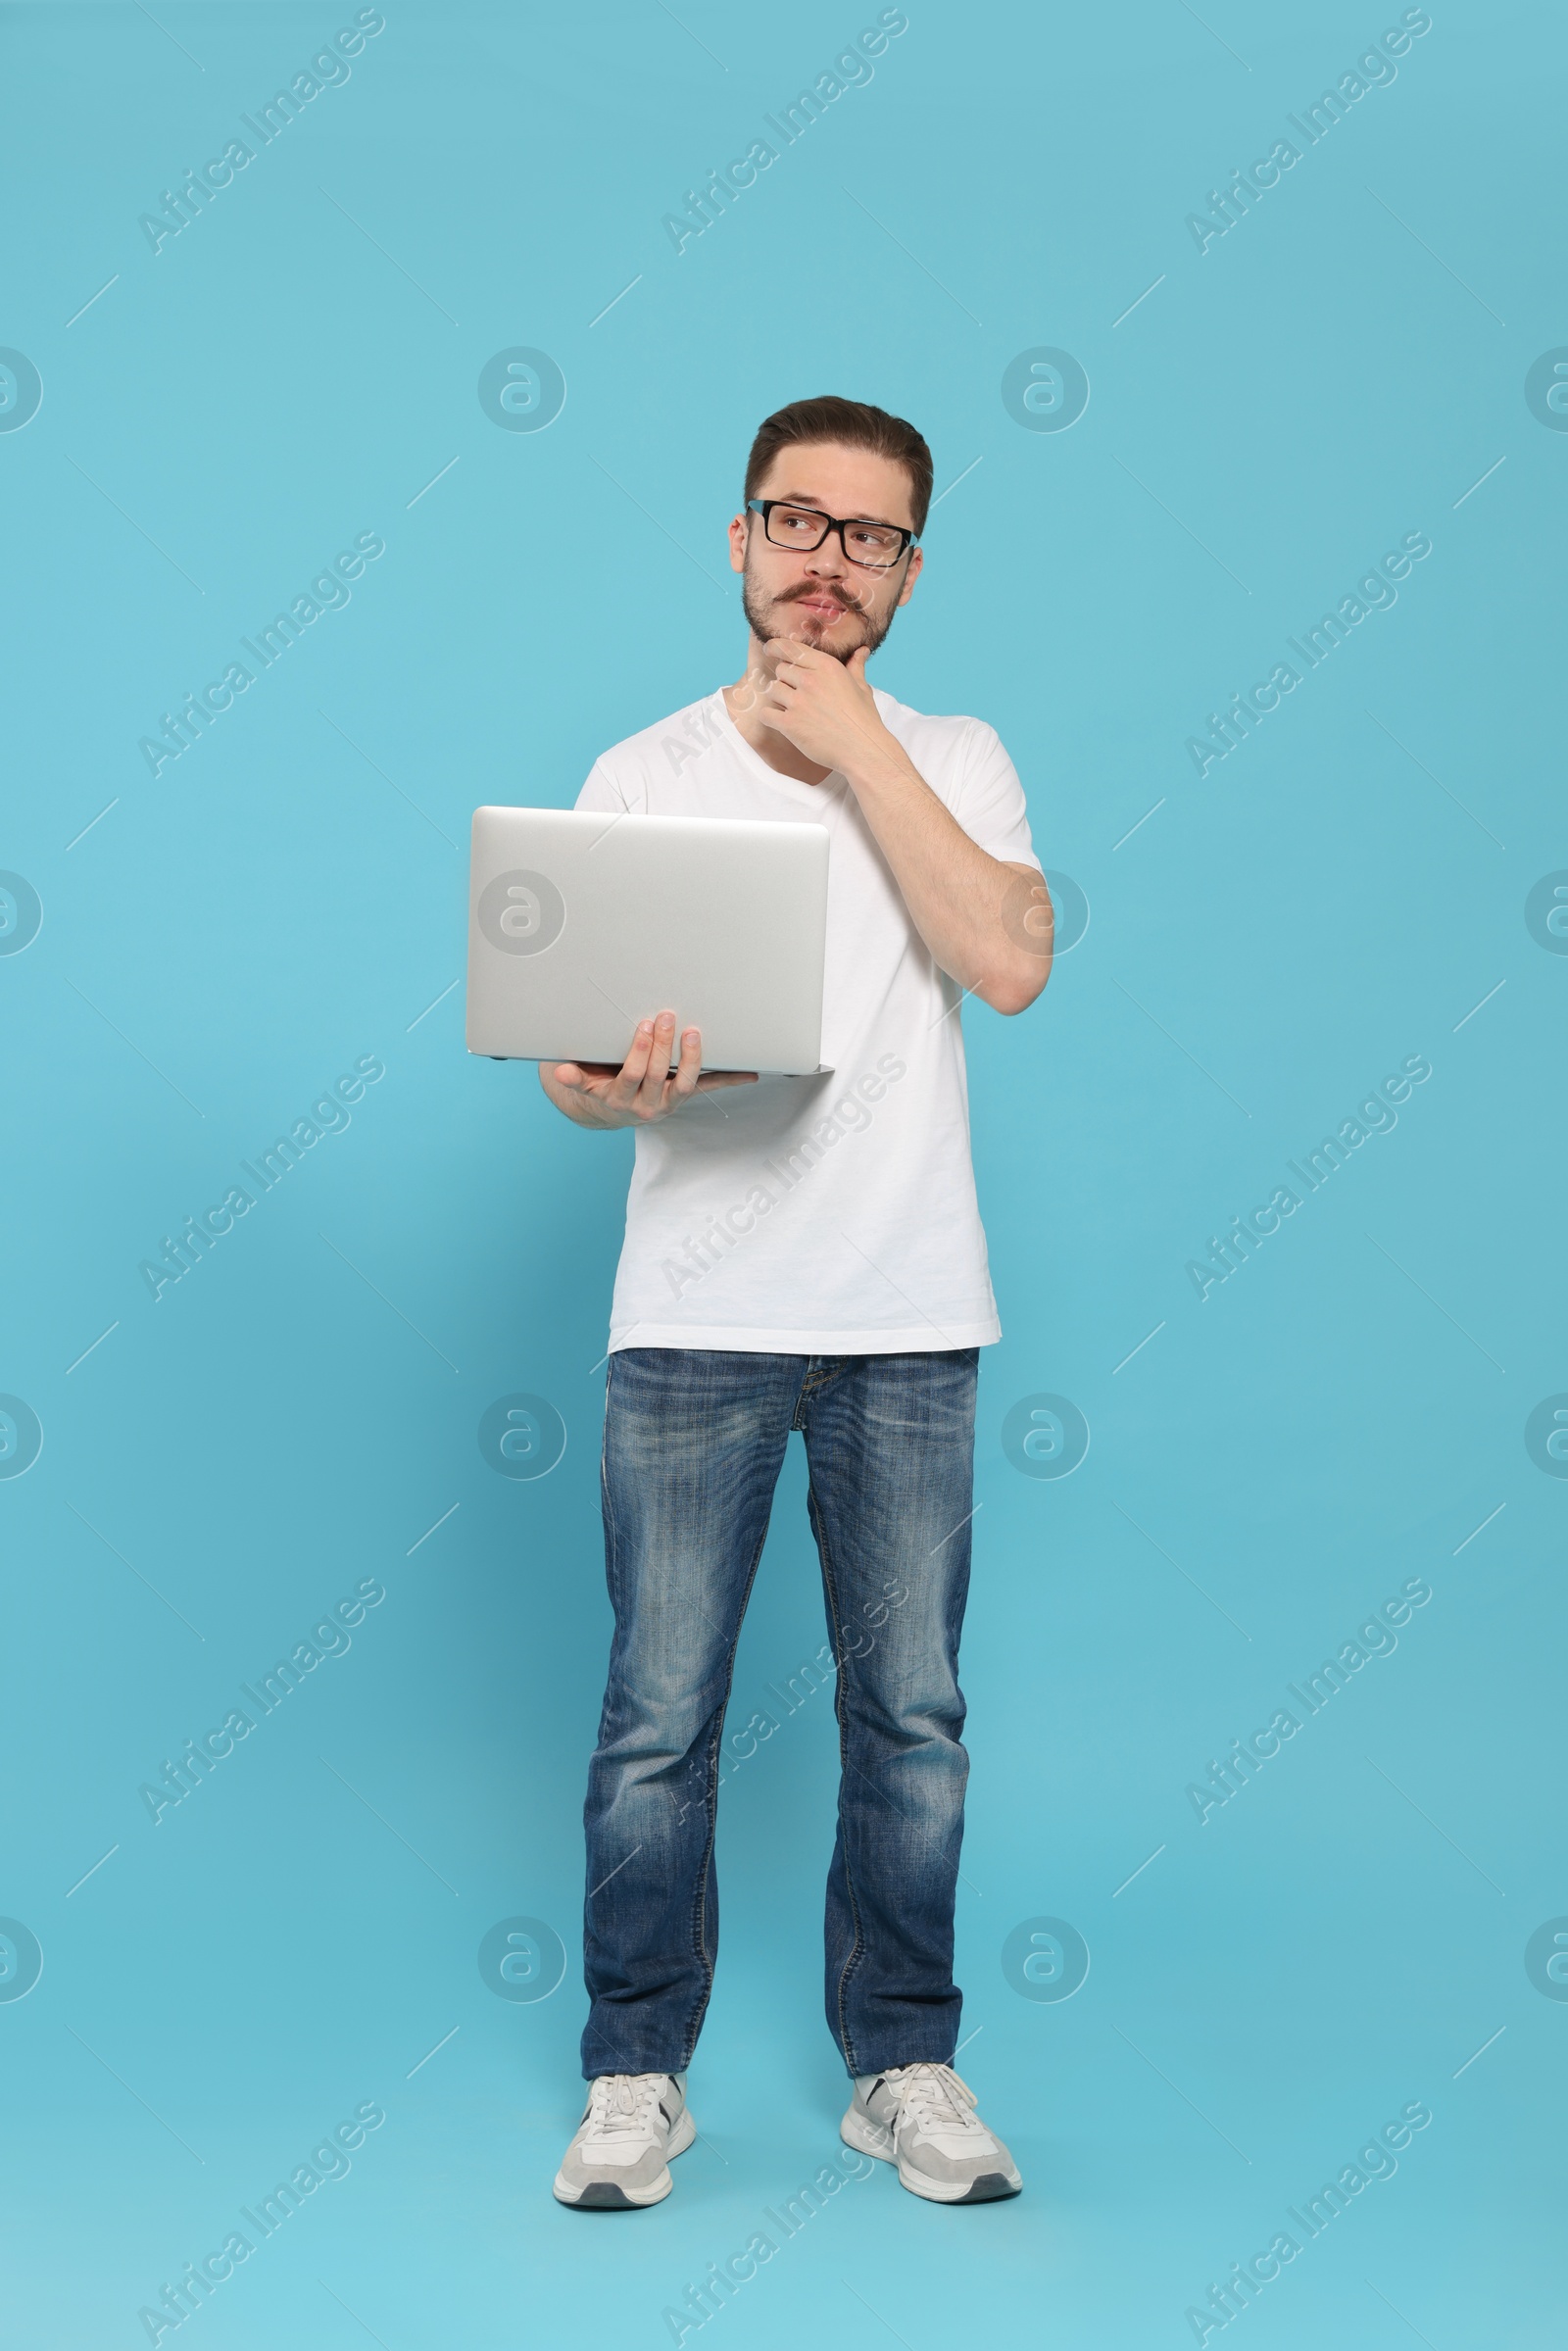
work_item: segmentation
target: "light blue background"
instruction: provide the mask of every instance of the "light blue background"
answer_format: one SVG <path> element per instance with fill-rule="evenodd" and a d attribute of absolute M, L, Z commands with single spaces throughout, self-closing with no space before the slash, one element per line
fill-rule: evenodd
<path fill-rule="evenodd" d="M 1184 217 L 1348 68 L 1397 9 L 917 6 L 875 69 L 678 257 L 660 223 L 877 13 L 620 0 L 583 13 L 387 0 L 385 32 L 156 256 L 136 223 L 354 12 L 162 4 L 6 9 L 4 162 L 13 236 L 0 336 L 42 372 L 42 409 L 0 444 L 14 682 L 0 856 L 43 900 L 39 936 L 0 964 L 8 1153 L 0 1383 L 40 1416 L 42 1455 L 1 1491 L 8 1839 L 0 1905 L 42 1943 L 42 1980 L 0 2011 L 9 2180 L 8 2331 L 53 2351 L 144 2342 L 136 2314 L 364 2100 L 387 2122 L 193 2320 L 210 2351 L 667 2343 L 662 2312 L 833 2154 L 846 2084 L 820 2016 L 820 1914 L 837 1755 L 827 1693 L 801 1707 L 724 1790 L 724 1950 L 690 2093 L 703 2133 L 658 2211 L 612 2227 L 557 2208 L 548 2184 L 579 2107 L 581 1802 L 609 1642 L 595 1479 L 607 1314 L 631 1143 L 569 1130 L 522 1068 L 465 1057 L 462 1008 L 466 818 L 479 801 L 570 803 L 596 752 L 739 671 L 743 623 L 721 543 L 756 422 L 789 397 L 839 389 L 915 418 L 937 455 L 927 572 L 872 673 L 904 700 L 993 721 L 1025 779 L 1038 850 L 1088 894 L 1090 929 L 1019 1021 L 965 1006 L 977 1168 L 1005 1339 L 983 1356 L 973 1590 L 963 1656 L 973 1772 L 958 1926 L 967 2076 L 1027 2176 L 1010 2205 L 944 2213 L 877 2176 L 843 2189 L 703 2333 L 757 2347 L 1012 2340 L 1132 2351 L 1195 2340 L 1184 2315 L 1410 2100 L 1434 2121 L 1245 2317 L 1251 2349 L 1560 2342 L 1565 2004 L 1527 1979 L 1526 1939 L 1568 1907 L 1560 1803 L 1563 1486 L 1526 1454 L 1526 1414 L 1568 1383 L 1556 1235 L 1565 962 L 1527 932 L 1526 893 L 1568 859 L 1555 729 L 1567 442 L 1526 409 L 1526 367 L 1568 336 L 1559 229 L 1562 23 L 1547 7 L 1436 0 L 1431 32 L 1228 234 L 1200 254 Z M 1434 552 L 1243 747 L 1199 780 L 1184 740 L 1410 530 Z M 136 743 L 363 531 L 387 542 L 353 593 L 155 782 Z M 1433 1076 L 1243 1270 L 1200 1302 L 1183 1265 L 1409 1054 Z M 387 1073 L 272 1195 L 155 1305 L 136 1267 L 362 1054 Z M 156 1828 L 136 1791 L 364 1578 L 387 1593 L 337 1656 Z M 1200 1825 L 1183 1790 L 1413 1575 L 1433 1599 L 1235 1801 Z M 787 1467 L 735 1681 L 737 1724 L 824 1639 L 799 1455 Z M 1020 1477 L 999 1443 L 1007 1408 L 1035 1391 L 1072 1398 L 1093 1441 L 1068 1480 Z M 484 363 L 514 344 L 551 354 L 568 396 L 547 432 L 499 431 L 475 396 Z M 537 2004 L 494 1997 L 476 1964 L 486 1931 L 526 1913 L 564 1938 L 566 1981 Z M 1038 344 L 1071 351 L 1093 389 L 1070 431 L 1020 430 L 999 393 L 1007 363 Z M 475 1442 L 485 1407 L 514 1390 L 546 1397 L 568 1437 L 547 1479 L 496 1476 Z M 1000 1961 L 1014 1927 L 1065 1918 L 1093 1957 L 1070 2001 L 1020 1998 Z"/>

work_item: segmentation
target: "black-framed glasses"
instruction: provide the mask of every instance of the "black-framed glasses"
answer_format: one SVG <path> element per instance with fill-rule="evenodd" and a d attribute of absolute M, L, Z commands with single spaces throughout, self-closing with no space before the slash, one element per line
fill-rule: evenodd
<path fill-rule="evenodd" d="M 838 533 L 846 561 L 859 567 L 880 571 L 893 567 L 909 548 L 917 544 L 918 534 L 904 527 L 853 518 L 839 518 L 787 501 L 747 499 L 746 511 L 761 514 L 768 543 L 800 553 L 814 552 L 832 531 Z"/>

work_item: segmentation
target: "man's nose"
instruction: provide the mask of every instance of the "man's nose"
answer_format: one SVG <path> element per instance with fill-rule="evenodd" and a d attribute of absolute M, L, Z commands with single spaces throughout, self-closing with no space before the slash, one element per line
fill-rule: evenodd
<path fill-rule="evenodd" d="M 844 577 L 848 567 L 837 534 L 829 531 L 820 546 L 806 559 L 808 570 L 816 576 Z"/>

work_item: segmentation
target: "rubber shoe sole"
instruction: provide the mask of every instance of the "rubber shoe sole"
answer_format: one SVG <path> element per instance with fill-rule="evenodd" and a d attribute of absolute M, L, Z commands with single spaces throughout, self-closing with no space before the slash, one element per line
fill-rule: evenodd
<path fill-rule="evenodd" d="M 642 2209 L 663 2200 L 671 2191 L 673 2183 L 667 2163 L 648 2188 L 629 2194 L 619 2185 L 610 2180 L 593 2181 L 574 2195 L 562 2171 L 557 2175 L 553 2189 L 557 2199 L 569 2209 L 601 2211 Z M 686 2151 L 696 2139 L 696 2129 L 689 2110 L 683 2107 L 670 2137 L 666 2155 L 672 2158 Z"/>
<path fill-rule="evenodd" d="M 969 2182 L 938 2182 L 906 2167 L 898 2157 L 891 2131 L 863 2116 L 853 2105 L 840 2126 L 840 2139 L 858 2151 L 895 2165 L 903 2186 L 922 2198 L 947 2204 L 979 2203 L 1006 2199 L 1021 2192 L 1021 2179 L 1014 2180 L 1000 2172 L 982 2174 Z"/>

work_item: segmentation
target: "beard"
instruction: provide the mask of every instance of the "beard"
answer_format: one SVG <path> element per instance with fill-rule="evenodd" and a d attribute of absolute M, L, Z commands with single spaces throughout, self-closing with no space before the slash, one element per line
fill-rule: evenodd
<path fill-rule="evenodd" d="M 804 586 L 786 595 L 763 599 L 749 568 L 743 575 L 743 608 L 748 624 L 760 645 L 778 635 L 800 634 L 802 641 L 845 663 L 863 644 L 869 656 L 877 651 L 891 629 L 896 604 L 880 621 L 858 603 L 846 602 L 842 613 L 830 622 L 822 622 L 813 614 L 800 614 L 791 609 L 806 597 L 815 595 L 845 596 L 843 589 L 821 585 Z M 855 641 L 839 649 L 820 642 L 825 634 L 840 627 L 845 616 L 854 620 L 858 628 Z"/>

